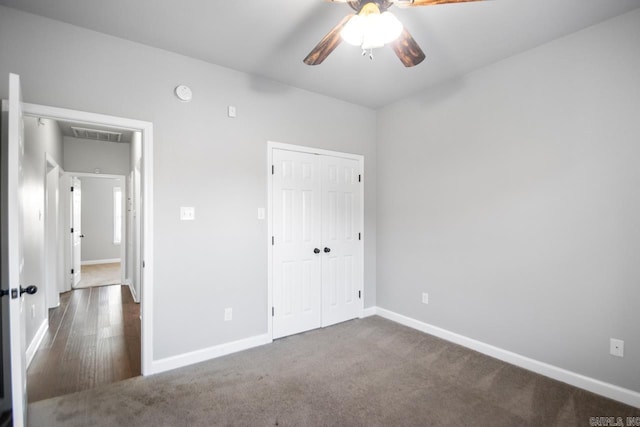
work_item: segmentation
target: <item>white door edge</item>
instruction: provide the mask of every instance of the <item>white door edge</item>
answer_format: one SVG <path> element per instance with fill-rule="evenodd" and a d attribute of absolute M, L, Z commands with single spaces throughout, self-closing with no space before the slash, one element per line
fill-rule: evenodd
<path fill-rule="evenodd" d="M 1 230 L 6 233 L 7 250 L 3 257 L 3 263 L 6 258 L 4 277 L 7 282 L 7 290 L 11 290 L 11 294 L 5 295 L 8 300 L 9 314 L 8 318 L 10 370 L 8 374 L 11 381 L 11 401 L 13 426 L 20 427 L 25 425 L 27 420 L 26 371 L 26 344 L 24 340 L 24 333 L 22 296 L 17 293 L 22 284 L 21 271 L 23 267 L 22 244 L 22 224 L 21 220 L 22 210 L 20 197 L 20 172 L 22 156 L 19 150 L 23 149 L 24 145 L 23 134 L 23 106 L 21 94 L 21 84 L 19 75 L 11 73 L 9 77 L 9 94 L 8 101 L 2 103 L 2 110 L 7 113 L 6 129 L 2 131 L 6 138 L 1 141 L 6 147 L 6 180 L 3 184 L 6 188 L 6 219 L 7 229 Z"/>

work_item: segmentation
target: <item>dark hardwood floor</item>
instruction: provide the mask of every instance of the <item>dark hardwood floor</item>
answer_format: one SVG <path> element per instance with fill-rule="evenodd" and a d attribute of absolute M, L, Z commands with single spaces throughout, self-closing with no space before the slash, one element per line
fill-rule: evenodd
<path fill-rule="evenodd" d="M 29 403 L 82 390 L 140 375 L 140 306 L 134 302 L 127 286 L 112 285 L 74 290 L 61 295 L 61 303 L 59 307 L 49 311 L 49 329 L 28 370 L 27 387 Z"/>

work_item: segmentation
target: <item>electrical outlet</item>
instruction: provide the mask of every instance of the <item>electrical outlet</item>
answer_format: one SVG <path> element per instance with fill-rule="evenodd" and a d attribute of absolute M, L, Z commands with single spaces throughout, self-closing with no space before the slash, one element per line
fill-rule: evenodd
<path fill-rule="evenodd" d="M 184 221 L 185 220 L 195 220 L 195 208 L 193 207 L 180 207 L 180 219 Z"/>
<path fill-rule="evenodd" d="M 619 339 L 611 338 L 610 341 L 610 354 L 619 357 L 624 357 L 624 341 Z"/>
<path fill-rule="evenodd" d="M 225 308 L 224 315 L 224 321 L 231 321 L 232 319 L 232 308 Z"/>
<path fill-rule="evenodd" d="M 429 303 L 429 298 L 428 293 L 422 293 L 422 303 L 427 304 Z"/>

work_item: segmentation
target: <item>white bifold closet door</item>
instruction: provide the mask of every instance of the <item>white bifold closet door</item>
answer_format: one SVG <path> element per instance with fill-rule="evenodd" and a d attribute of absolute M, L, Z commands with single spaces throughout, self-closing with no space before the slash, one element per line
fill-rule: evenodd
<path fill-rule="evenodd" d="M 359 162 L 353 159 L 285 150 L 273 149 L 273 160 L 274 165 L 272 196 L 273 234 L 273 337 L 278 338 L 356 318 L 359 314 L 362 285 L 362 243 L 359 238 L 362 227 L 362 186 L 359 180 Z"/>

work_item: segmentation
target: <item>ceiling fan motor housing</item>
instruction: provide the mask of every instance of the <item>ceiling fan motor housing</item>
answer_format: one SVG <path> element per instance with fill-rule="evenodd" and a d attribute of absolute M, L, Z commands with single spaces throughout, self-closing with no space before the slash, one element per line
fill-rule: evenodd
<path fill-rule="evenodd" d="M 366 6 L 371 3 L 375 4 L 382 13 L 392 6 L 396 2 L 387 0 L 355 0 L 353 1 L 349 1 L 348 3 L 356 12 L 361 13 Z M 413 0 L 403 0 L 402 3 L 410 4 Z"/>

